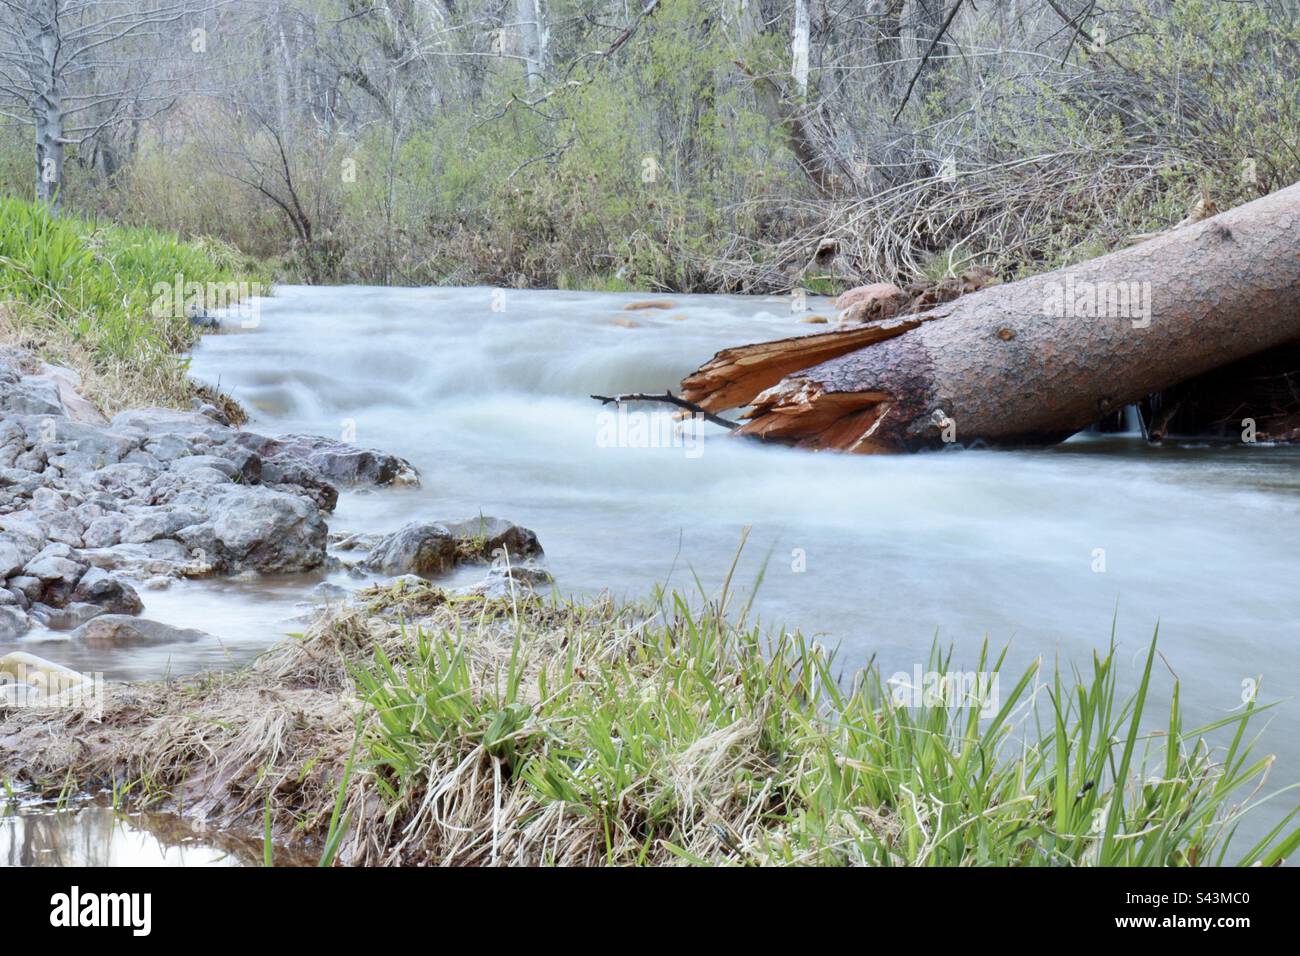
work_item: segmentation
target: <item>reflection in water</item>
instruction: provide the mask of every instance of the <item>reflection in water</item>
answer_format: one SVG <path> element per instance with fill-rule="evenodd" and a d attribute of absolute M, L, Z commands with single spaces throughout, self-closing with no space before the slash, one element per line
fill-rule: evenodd
<path fill-rule="evenodd" d="M 117 811 L 99 800 L 61 809 L 53 804 L 13 800 L 0 805 L 0 866 L 16 867 L 45 866 L 217 866 L 260 865 L 262 858 L 262 846 L 224 834 L 198 834 L 189 822 L 170 813 Z M 288 862 L 277 852 L 277 862 Z"/>

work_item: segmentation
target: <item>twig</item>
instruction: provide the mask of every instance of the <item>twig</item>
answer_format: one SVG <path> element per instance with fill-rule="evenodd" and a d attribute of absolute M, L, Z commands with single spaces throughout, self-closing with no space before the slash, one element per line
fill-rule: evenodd
<path fill-rule="evenodd" d="M 927 49 L 909 83 L 902 99 L 891 121 L 896 123 L 898 119 L 910 98 L 915 85 L 931 56 L 962 5 L 963 0 L 956 1 Z"/>
<path fill-rule="evenodd" d="M 662 394 L 632 393 L 611 396 L 591 395 L 590 397 L 602 403 L 620 405 L 632 401 L 658 402 L 673 405 L 687 410 L 713 424 L 732 430 L 740 427 L 737 423 L 718 416 L 708 411 L 699 405 L 674 395 L 668 390 Z"/>

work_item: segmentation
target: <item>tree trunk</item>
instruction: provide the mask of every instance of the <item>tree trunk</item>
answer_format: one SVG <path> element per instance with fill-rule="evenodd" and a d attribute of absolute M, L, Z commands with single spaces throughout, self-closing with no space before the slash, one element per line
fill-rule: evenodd
<path fill-rule="evenodd" d="M 525 79 L 527 91 L 534 92 L 539 88 L 542 81 L 542 62 L 544 54 L 544 34 L 542 23 L 540 0 L 515 0 L 521 38 L 521 52 L 525 67 Z"/>
<path fill-rule="evenodd" d="M 867 452 L 913 450 L 957 442 L 1011 446 L 1056 443 L 1116 409 L 1208 371 L 1300 337 L 1300 183 L 1220 215 L 1164 233 L 1145 242 L 1086 263 L 972 293 L 923 313 L 874 320 L 862 326 L 725 350 L 683 382 L 683 397 L 712 412 L 752 405 L 739 433 L 798 446 Z"/>
<path fill-rule="evenodd" d="M 36 196 L 38 201 L 57 207 L 63 170 L 64 138 L 64 109 L 61 77 L 56 60 L 59 53 L 56 10 L 51 3 L 40 28 L 38 43 L 41 67 L 41 75 L 38 82 L 39 93 L 33 104 L 34 109 Z"/>
<path fill-rule="evenodd" d="M 792 57 L 791 74 L 795 91 L 801 99 L 806 99 L 808 94 L 810 38 L 810 21 L 807 0 L 795 0 L 791 47 Z"/>

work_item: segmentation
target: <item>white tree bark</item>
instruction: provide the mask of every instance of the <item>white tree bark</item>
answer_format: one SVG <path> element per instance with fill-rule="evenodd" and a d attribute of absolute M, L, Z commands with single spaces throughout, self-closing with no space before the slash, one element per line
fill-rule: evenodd
<path fill-rule="evenodd" d="M 794 19 L 792 34 L 792 62 L 791 75 L 799 95 L 806 98 L 808 91 L 809 75 L 810 21 L 807 0 L 795 0 Z"/>
<path fill-rule="evenodd" d="M 545 51 L 545 33 L 540 0 L 516 0 L 516 9 L 522 44 L 521 55 L 524 61 L 526 87 L 531 92 L 539 88 L 542 81 L 542 67 Z"/>
<path fill-rule="evenodd" d="M 34 47 L 39 53 L 39 75 L 36 79 L 37 94 L 31 104 L 34 115 L 36 194 L 38 200 L 53 206 L 57 205 L 63 169 L 64 123 L 62 80 L 57 64 L 59 41 L 57 28 L 58 0 L 45 0 L 37 26 L 38 31 Z"/>
<path fill-rule="evenodd" d="M 82 146 L 104 135 L 114 125 L 139 116 L 147 104 L 174 100 L 178 90 L 154 79 L 160 63 L 175 60 L 186 17 L 221 0 L 151 0 L 147 3 L 106 2 L 102 0 L 0 0 L 0 116 L 33 127 L 36 198 L 56 206 L 63 180 L 65 146 Z"/>

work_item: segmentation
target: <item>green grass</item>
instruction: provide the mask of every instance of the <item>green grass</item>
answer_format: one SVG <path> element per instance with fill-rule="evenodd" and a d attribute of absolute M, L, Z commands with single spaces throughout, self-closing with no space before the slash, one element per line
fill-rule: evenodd
<path fill-rule="evenodd" d="M 101 224 L 67 215 L 56 216 L 43 206 L 11 198 L 0 198 L 0 304 L 4 305 L 9 335 L 53 361 L 69 364 L 91 377 L 102 373 L 127 394 L 110 396 L 122 402 L 129 398 L 180 403 L 190 395 L 182 352 L 191 346 L 199 335 L 182 310 L 156 309 L 159 284 L 173 284 L 179 274 L 184 283 L 231 283 L 260 281 L 254 270 L 230 247 L 211 241 L 182 242 L 178 237 L 150 229 Z"/>
<path fill-rule="evenodd" d="M 730 625 L 714 607 L 700 613 L 675 593 L 628 624 L 578 615 L 559 640 L 543 638 L 517 613 L 508 652 L 483 655 L 480 630 L 412 628 L 399 652 L 379 647 L 355 676 L 359 695 L 375 712 L 364 743 L 366 765 L 393 825 L 437 843 L 437 830 L 425 817 L 449 818 L 478 792 L 491 817 L 491 862 L 553 862 L 762 864 L 1171 866 L 1275 864 L 1300 843 L 1295 810 L 1259 845 L 1229 852 L 1229 839 L 1272 758 L 1254 757 L 1245 733 L 1260 709 L 1253 703 L 1207 726 L 1186 729 L 1176 684 L 1162 730 L 1152 730 L 1151 683 L 1156 641 L 1151 642 L 1136 693 L 1124 698 L 1116 688 L 1116 647 L 1095 656 L 1084 674 L 1002 673 L 1005 656 L 983 651 L 974 670 L 998 674 L 1002 693 L 993 716 L 981 718 L 978 702 L 912 707 L 897 704 L 878 669 L 867 669 L 846 689 L 833 674 L 831 654 L 795 633 L 765 643 L 758 630 Z M 935 651 L 927 668 L 947 675 L 956 671 L 950 658 Z M 473 856 L 424 842 L 432 860 Z M 462 780 L 478 760 L 483 772 Z"/>

